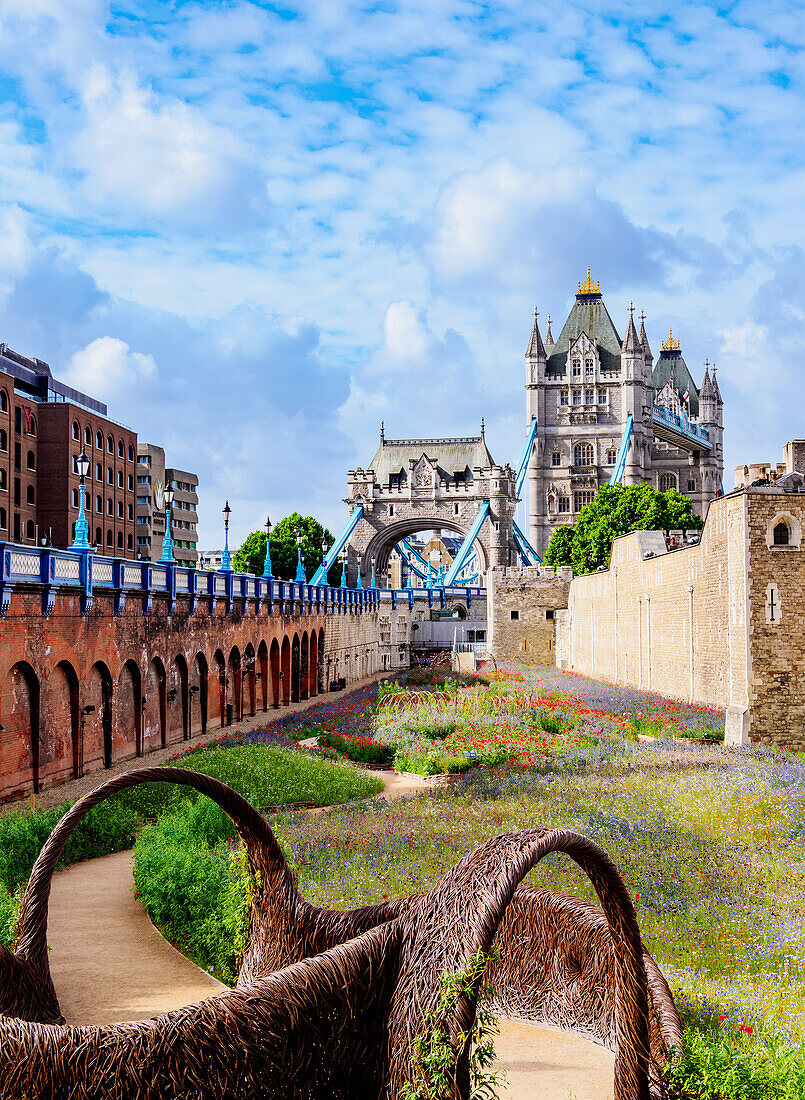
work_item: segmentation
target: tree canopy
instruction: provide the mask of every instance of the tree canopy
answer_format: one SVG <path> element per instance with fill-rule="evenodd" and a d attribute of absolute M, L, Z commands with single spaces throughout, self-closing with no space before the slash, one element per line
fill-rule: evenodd
<path fill-rule="evenodd" d="M 334 540 L 332 534 L 313 517 L 304 517 L 295 512 L 279 521 L 272 529 L 270 550 L 273 576 L 285 580 L 292 580 L 296 577 L 297 561 L 297 533 L 302 535 L 302 556 L 306 575 L 309 581 L 323 559 L 322 543 L 328 550 Z M 237 571 L 247 572 L 259 575 L 263 572 L 266 552 L 266 530 L 257 530 L 250 533 L 233 556 L 233 568 Z M 340 572 L 337 564 L 331 568 L 328 579 L 332 583 L 338 583 Z"/>
<path fill-rule="evenodd" d="M 636 530 L 675 530 L 692 531 L 701 529 L 704 521 L 693 512 L 691 500 L 676 490 L 661 493 L 649 484 L 627 486 L 605 486 L 599 490 L 592 502 L 583 507 L 574 528 L 564 526 L 555 529 L 544 557 L 545 564 L 555 565 L 572 565 L 574 574 L 579 575 L 609 564 L 612 539 Z"/>

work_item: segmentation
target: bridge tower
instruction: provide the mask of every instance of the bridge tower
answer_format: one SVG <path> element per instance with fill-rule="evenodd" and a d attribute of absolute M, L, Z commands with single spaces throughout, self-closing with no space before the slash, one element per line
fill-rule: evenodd
<path fill-rule="evenodd" d="M 672 333 L 663 345 L 660 358 L 655 365 L 642 316 L 638 333 L 631 304 L 622 340 L 603 301 L 599 282 L 592 280 L 589 268 L 560 334 L 554 342 L 549 316 L 544 342 L 540 332 L 536 311 L 526 357 L 526 410 L 528 419 L 537 418 L 535 443 L 528 467 L 528 536 L 538 553 L 543 554 L 556 526 L 574 524 L 581 509 L 612 476 L 624 431 L 631 413 L 632 431 L 622 479 L 624 484 L 648 483 L 663 491 L 673 487 L 690 496 L 697 512 L 703 515 L 720 490 L 723 473 L 723 401 L 710 375 L 706 372 L 700 412 L 698 391 Z"/>
<path fill-rule="evenodd" d="M 371 576 L 373 557 L 378 586 L 388 582 L 389 556 L 401 540 L 421 531 L 434 530 L 466 536 L 485 501 L 489 503 L 489 517 L 484 521 L 475 544 L 478 557 L 478 572 L 484 575 L 490 566 L 514 564 L 516 550 L 511 528 L 516 506 L 515 475 L 511 465 L 496 465 L 487 447 L 482 423 L 481 435 L 456 438 L 387 439 L 382 427 L 379 446 L 368 468 L 349 470 L 347 503 L 351 510 L 362 504 L 363 513 L 347 543 L 349 584 L 356 583 L 359 561 L 362 585 L 366 586 Z M 476 583 L 483 584 L 483 576 Z"/>

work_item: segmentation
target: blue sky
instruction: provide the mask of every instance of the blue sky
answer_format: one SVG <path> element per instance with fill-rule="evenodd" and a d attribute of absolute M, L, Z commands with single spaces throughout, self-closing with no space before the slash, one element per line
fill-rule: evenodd
<path fill-rule="evenodd" d="M 55 373 L 107 401 L 112 416 L 166 447 L 173 464 L 197 470 L 202 480 L 201 543 L 219 544 L 220 508 L 229 497 L 235 541 L 265 518 L 298 509 L 340 527 L 347 469 L 370 461 L 382 418 L 390 437 L 475 432 L 483 414 L 494 458 L 515 462 L 524 430 L 523 360 L 534 303 L 560 326 L 589 263 L 621 331 L 630 298 L 644 310 L 655 353 L 670 324 L 697 379 L 705 356 L 717 361 L 726 407 L 726 487 L 737 462 L 779 458 L 784 440 L 805 434 L 801 396 L 805 329 L 804 24 L 801 5 L 770 0 L 731 3 L 477 2 L 462 0 L 154 3 L 147 0 L 0 0 L 0 340 L 51 363 Z"/>

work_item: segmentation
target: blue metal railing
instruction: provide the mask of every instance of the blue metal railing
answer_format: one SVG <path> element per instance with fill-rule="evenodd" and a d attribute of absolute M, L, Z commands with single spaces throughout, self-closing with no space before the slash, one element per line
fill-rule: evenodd
<path fill-rule="evenodd" d="M 668 425 L 675 433 L 695 441 L 702 446 L 709 449 L 712 444 L 708 430 L 695 423 L 674 413 L 666 406 L 653 404 L 653 421 Z"/>

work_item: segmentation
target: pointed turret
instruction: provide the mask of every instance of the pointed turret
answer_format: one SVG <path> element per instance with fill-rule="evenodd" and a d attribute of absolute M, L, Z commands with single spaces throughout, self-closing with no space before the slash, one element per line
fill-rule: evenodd
<path fill-rule="evenodd" d="M 534 313 L 534 319 L 532 331 L 528 348 L 526 354 L 526 358 L 531 359 L 541 359 L 544 361 L 546 357 L 545 349 L 539 329 L 538 324 L 538 310 L 535 306 Z"/>
<path fill-rule="evenodd" d="M 650 369 L 653 364 L 653 358 L 645 328 L 645 313 L 641 310 L 640 318 L 641 324 L 639 334 L 639 338 L 643 351 L 646 364 Z"/>
<path fill-rule="evenodd" d="M 547 324 L 545 340 L 545 344 L 546 348 L 550 347 L 552 348 L 554 344 L 551 327 L 551 316 L 549 313 L 547 316 Z"/>
<path fill-rule="evenodd" d="M 630 303 L 629 312 L 629 320 L 625 337 L 622 346 L 623 355 L 642 356 L 643 352 L 643 346 L 635 328 L 633 316 L 634 308 L 632 303 Z"/>
<path fill-rule="evenodd" d="M 717 370 L 715 362 L 713 364 L 712 377 L 712 381 L 715 400 L 719 405 L 723 405 L 723 401 L 717 381 Z"/>
<path fill-rule="evenodd" d="M 709 360 L 705 360 L 705 372 L 699 396 L 701 401 L 712 400 L 716 397 L 709 371 Z"/>

